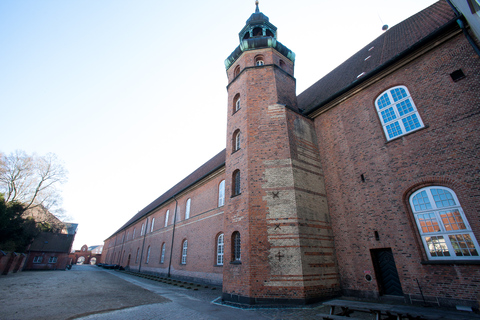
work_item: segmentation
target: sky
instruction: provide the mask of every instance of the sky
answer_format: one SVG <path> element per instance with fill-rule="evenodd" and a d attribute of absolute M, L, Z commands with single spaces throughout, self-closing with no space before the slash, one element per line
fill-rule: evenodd
<path fill-rule="evenodd" d="M 135 214 L 223 149 L 226 144 L 227 79 L 224 61 L 239 44 L 238 34 L 255 9 L 255 0 L 202 1 L 126 0 L 0 0 L 0 152 L 7 154 L 17 150 L 44 155 L 52 151 L 61 159 L 69 173 L 68 182 L 61 186 L 64 207 L 69 221 L 79 224 L 73 249 L 100 244 Z M 282 0 L 260 0 L 260 9 L 278 29 L 278 40 L 296 54 L 295 75 L 299 94 L 381 34 L 383 24 L 392 26 L 436 2 L 431 0 L 347 0 L 343 1 L 321 0 L 286 1 Z"/>

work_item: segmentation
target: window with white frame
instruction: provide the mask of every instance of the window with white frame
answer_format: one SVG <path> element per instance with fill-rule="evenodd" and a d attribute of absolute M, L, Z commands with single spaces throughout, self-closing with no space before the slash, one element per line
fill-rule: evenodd
<path fill-rule="evenodd" d="M 237 112 L 240 109 L 241 105 L 240 94 L 238 93 L 234 96 L 233 103 L 233 113 Z"/>
<path fill-rule="evenodd" d="M 225 180 L 222 180 L 219 185 L 218 198 L 218 205 L 219 207 L 224 206 L 225 202 Z"/>
<path fill-rule="evenodd" d="M 48 263 L 56 263 L 57 261 L 57 257 L 50 257 L 48 261 Z"/>
<path fill-rule="evenodd" d="M 152 218 L 151 225 L 150 233 L 151 232 L 153 232 L 154 228 L 155 218 Z"/>
<path fill-rule="evenodd" d="M 43 257 L 41 256 L 35 256 L 33 260 L 33 263 L 41 263 L 43 259 Z"/>
<path fill-rule="evenodd" d="M 405 86 L 397 86 L 386 91 L 377 98 L 375 102 L 376 108 L 386 136 L 388 141 L 424 127 L 423 123 L 408 90 Z"/>
<path fill-rule="evenodd" d="M 150 251 L 151 247 L 149 246 L 148 246 L 146 259 L 145 263 L 147 264 L 149 263 Z"/>
<path fill-rule="evenodd" d="M 187 250 L 188 244 L 187 240 L 184 240 L 182 246 L 182 251 L 181 264 L 186 264 L 187 254 Z"/>
<path fill-rule="evenodd" d="M 235 170 L 232 176 L 232 186 L 233 184 L 232 191 L 232 196 L 236 196 L 241 194 L 241 181 L 240 172 L 239 170 Z"/>
<path fill-rule="evenodd" d="M 165 219 L 165 223 L 164 227 L 167 227 L 168 223 L 169 215 L 169 210 L 166 211 Z"/>
<path fill-rule="evenodd" d="M 239 129 L 238 129 L 233 133 L 232 146 L 233 152 L 235 152 L 239 150 L 240 148 L 240 140 L 241 134 Z"/>
<path fill-rule="evenodd" d="M 190 215 L 191 199 L 189 198 L 186 203 L 185 218 L 185 219 L 189 219 Z"/>
<path fill-rule="evenodd" d="M 161 254 L 160 263 L 164 263 L 165 253 L 165 243 L 163 243 L 161 249 Z"/>
<path fill-rule="evenodd" d="M 479 259 L 479 246 L 455 193 L 449 188 L 437 186 L 433 186 L 421 189 L 412 194 L 410 198 L 410 204 L 415 217 L 416 223 L 429 259 L 433 260 L 444 259 L 462 260 Z"/>
<path fill-rule="evenodd" d="M 224 257 L 224 235 L 223 233 L 219 235 L 218 235 L 217 239 L 216 262 L 217 265 L 223 265 Z"/>

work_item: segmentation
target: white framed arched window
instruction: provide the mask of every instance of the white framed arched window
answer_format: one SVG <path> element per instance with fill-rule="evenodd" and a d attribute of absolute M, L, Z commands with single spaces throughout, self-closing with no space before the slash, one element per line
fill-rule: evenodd
<path fill-rule="evenodd" d="M 164 227 L 167 227 L 168 223 L 169 215 L 169 210 L 167 210 L 166 213 L 165 218 L 165 222 Z"/>
<path fill-rule="evenodd" d="M 218 205 L 219 207 L 224 206 L 225 202 L 225 180 L 222 180 L 219 185 L 218 194 Z"/>
<path fill-rule="evenodd" d="M 165 243 L 163 243 L 161 249 L 161 254 L 160 263 L 162 263 L 163 265 L 165 258 Z"/>
<path fill-rule="evenodd" d="M 462 260 L 479 259 L 479 246 L 455 193 L 449 188 L 438 186 L 434 186 L 421 189 L 412 194 L 409 200 L 422 241 L 429 259 L 434 260 Z"/>
<path fill-rule="evenodd" d="M 219 265 L 223 265 L 224 257 L 224 234 L 222 233 L 223 234 L 219 234 L 217 238 L 216 255 L 216 264 Z"/>
<path fill-rule="evenodd" d="M 187 240 L 184 240 L 182 246 L 182 251 L 181 264 L 186 264 L 187 254 L 188 243 Z"/>
<path fill-rule="evenodd" d="M 405 86 L 398 86 L 389 89 L 381 94 L 376 100 L 375 103 L 376 109 L 388 141 L 424 127 L 424 125 L 408 90 Z"/>
<path fill-rule="evenodd" d="M 190 216 L 191 200 L 191 199 L 189 198 L 186 203 L 185 219 L 186 220 L 187 218 L 188 220 Z"/>
<path fill-rule="evenodd" d="M 152 233 L 154 229 L 155 219 L 156 218 L 152 218 L 151 225 L 150 233 L 151 231 Z"/>
<path fill-rule="evenodd" d="M 148 246 L 146 259 L 145 263 L 148 264 L 149 262 L 150 255 L 150 251 L 151 247 L 149 246 Z"/>

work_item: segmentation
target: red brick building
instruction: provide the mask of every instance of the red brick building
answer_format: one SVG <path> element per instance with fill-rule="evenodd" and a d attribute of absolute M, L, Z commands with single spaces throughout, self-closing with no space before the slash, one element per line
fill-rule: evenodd
<path fill-rule="evenodd" d="M 396 298 L 408 303 L 425 302 L 443 306 L 460 305 L 478 307 L 480 268 L 480 178 L 480 58 L 475 52 L 477 44 L 468 41 L 457 20 L 465 22 L 446 1 L 442 0 L 390 29 L 298 96 L 295 92 L 294 53 L 277 40 L 275 26 L 257 8 L 239 34 L 240 44 L 226 60 L 228 100 L 227 144 L 225 149 L 133 217 L 104 242 L 103 262 L 121 265 L 133 270 L 223 285 L 223 300 L 248 304 L 303 304 L 341 295 L 373 299 Z"/>

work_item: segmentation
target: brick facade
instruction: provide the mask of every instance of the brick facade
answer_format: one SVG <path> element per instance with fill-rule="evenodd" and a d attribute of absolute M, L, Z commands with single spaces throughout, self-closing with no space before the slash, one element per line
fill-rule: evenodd
<path fill-rule="evenodd" d="M 303 304 L 340 295 L 377 299 L 395 296 L 408 303 L 426 302 L 444 306 L 464 305 L 478 307 L 480 260 L 472 249 L 472 257 L 429 258 L 410 204 L 410 198 L 416 191 L 429 186 L 445 187 L 455 193 L 474 236 L 480 240 L 480 161 L 479 107 L 480 103 L 480 60 L 456 24 L 454 14 L 446 2 L 441 1 L 389 30 L 299 96 L 295 94 L 294 53 L 276 41 L 276 29 L 258 9 L 250 18 L 241 33 L 240 45 L 226 60 L 228 85 L 226 149 L 136 215 L 105 242 L 103 262 L 121 265 L 133 270 L 223 285 L 223 300 L 249 304 Z M 390 140 L 386 136 L 376 108 L 376 98 L 397 85 L 407 89 L 424 126 L 418 130 Z M 223 264 L 217 264 L 218 236 L 224 234 Z M 393 285 L 381 280 L 386 271 L 398 275 L 398 281 Z M 225 204 L 219 206 L 219 185 L 225 179 Z M 191 199 L 191 217 L 185 218 L 186 199 Z M 185 239 L 188 243 L 186 263 L 182 262 L 182 250 Z M 460 69 L 466 77 L 453 79 L 451 73 Z M 163 243 L 166 247 L 164 261 L 160 262 Z M 166 227 L 164 218 L 168 209 L 170 216 Z"/>

